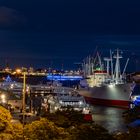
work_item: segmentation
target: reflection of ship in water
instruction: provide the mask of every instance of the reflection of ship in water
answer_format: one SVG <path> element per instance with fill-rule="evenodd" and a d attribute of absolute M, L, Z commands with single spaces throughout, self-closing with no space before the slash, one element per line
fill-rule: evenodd
<path fill-rule="evenodd" d="M 128 107 L 129 103 L 130 94 L 131 90 L 131 84 L 126 82 L 126 77 L 125 73 L 129 60 L 128 58 L 124 67 L 123 72 L 121 72 L 120 65 L 120 60 L 122 57 L 119 50 L 117 49 L 116 53 L 113 58 L 112 56 L 112 52 L 110 52 L 110 56 L 111 57 L 103 59 L 106 61 L 106 69 L 105 69 L 98 52 L 95 58 L 88 57 L 84 62 L 83 65 L 84 74 L 86 78 L 80 82 L 81 87 L 86 87 L 84 88 L 79 89 L 80 94 L 84 96 L 88 102 L 90 102 L 94 104 L 99 104 L 113 106 L 119 106 Z M 116 61 L 115 66 L 113 62 L 115 58 Z M 95 62 L 99 61 L 98 62 L 98 63 Z"/>

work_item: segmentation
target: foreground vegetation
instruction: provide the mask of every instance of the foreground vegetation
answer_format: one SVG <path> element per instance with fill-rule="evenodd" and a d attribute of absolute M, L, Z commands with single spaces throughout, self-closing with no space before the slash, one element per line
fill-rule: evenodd
<path fill-rule="evenodd" d="M 20 124 L 15 124 L 11 123 L 12 116 L 11 115 L 9 111 L 4 108 L 0 106 L 0 140 L 18 140 L 22 139 L 23 131 L 23 129 L 22 124 L 18 123 Z"/>
<path fill-rule="evenodd" d="M 70 110 L 63 111 L 63 112 L 59 111 L 53 114 L 46 113 L 41 115 L 43 116 L 39 118 L 39 119 L 29 124 L 25 124 L 24 129 L 21 123 L 11 123 L 11 119 L 12 119 L 11 115 L 9 111 L 2 107 L 0 107 L 0 140 L 19 140 L 23 139 L 28 140 L 77 140 L 120 140 L 126 139 L 129 140 L 134 140 L 132 139 L 139 140 L 140 138 L 140 128 L 130 128 L 127 133 L 125 133 L 109 134 L 107 130 L 101 126 L 98 125 L 93 122 L 88 122 L 83 120 L 83 115 L 82 117 L 81 113 Z M 126 116 L 125 112 L 126 117 L 128 114 L 129 117 L 129 112 Z"/>

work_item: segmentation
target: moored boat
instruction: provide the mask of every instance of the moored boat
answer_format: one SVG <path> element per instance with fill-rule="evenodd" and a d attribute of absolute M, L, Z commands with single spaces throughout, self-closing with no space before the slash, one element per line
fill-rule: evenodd
<path fill-rule="evenodd" d="M 86 78 L 83 80 L 81 80 L 80 85 L 82 88 L 79 89 L 79 93 L 83 96 L 85 97 L 86 101 L 91 103 L 94 104 L 98 104 L 112 106 L 125 107 L 129 107 L 130 101 L 130 95 L 131 91 L 132 83 L 127 83 L 125 73 L 129 60 L 128 58 L 124 67 L 123 72 L 121 72 L 120 65 L 120 59 L 123 57 L 120 55 L 120 51 L 117 49 L 116 53 L 112 58 L 112 52 L 110 52 L 110 56 L 111 57 L 103 59 L 106 61 L 106 70 L 105 68 L 98 53 L 97 52 L 98 63 L 99 65 L 97 69 L 97 65 L 95 63 L 95 59 L 89 57 L 84 62 L 83 66 L 84 74 Z M 115 58 L 116 60 L 115 66 L 113 63 L 113 58 Z M 95 67 L 96 65 L 96 69 Z"/>

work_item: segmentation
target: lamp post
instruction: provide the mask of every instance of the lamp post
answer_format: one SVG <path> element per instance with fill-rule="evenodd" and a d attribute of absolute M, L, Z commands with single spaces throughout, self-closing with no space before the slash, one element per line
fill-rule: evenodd
<path fill-rule="evenodd" d="M 25 106 L 25 101 L 26 87 L 26 72 L 23 72 L 23 87 L 22 100 L 22 108 L 23 122 L 23 128 L 25 124 L 25 115 L 26 111 Z"/>

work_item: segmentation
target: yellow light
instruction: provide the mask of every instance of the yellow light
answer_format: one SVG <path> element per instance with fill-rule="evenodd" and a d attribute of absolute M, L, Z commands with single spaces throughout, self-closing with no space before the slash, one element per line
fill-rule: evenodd
<path fill-rule="evenodd" d="M 3 94 L 1 96 L 2 101 L 3 100 L 7 97 Z"/>
<path fill-rule="evenodd" d="M 21 69 L 16 69 L 16 73 L 19 74 L 21 73 Z"/>

